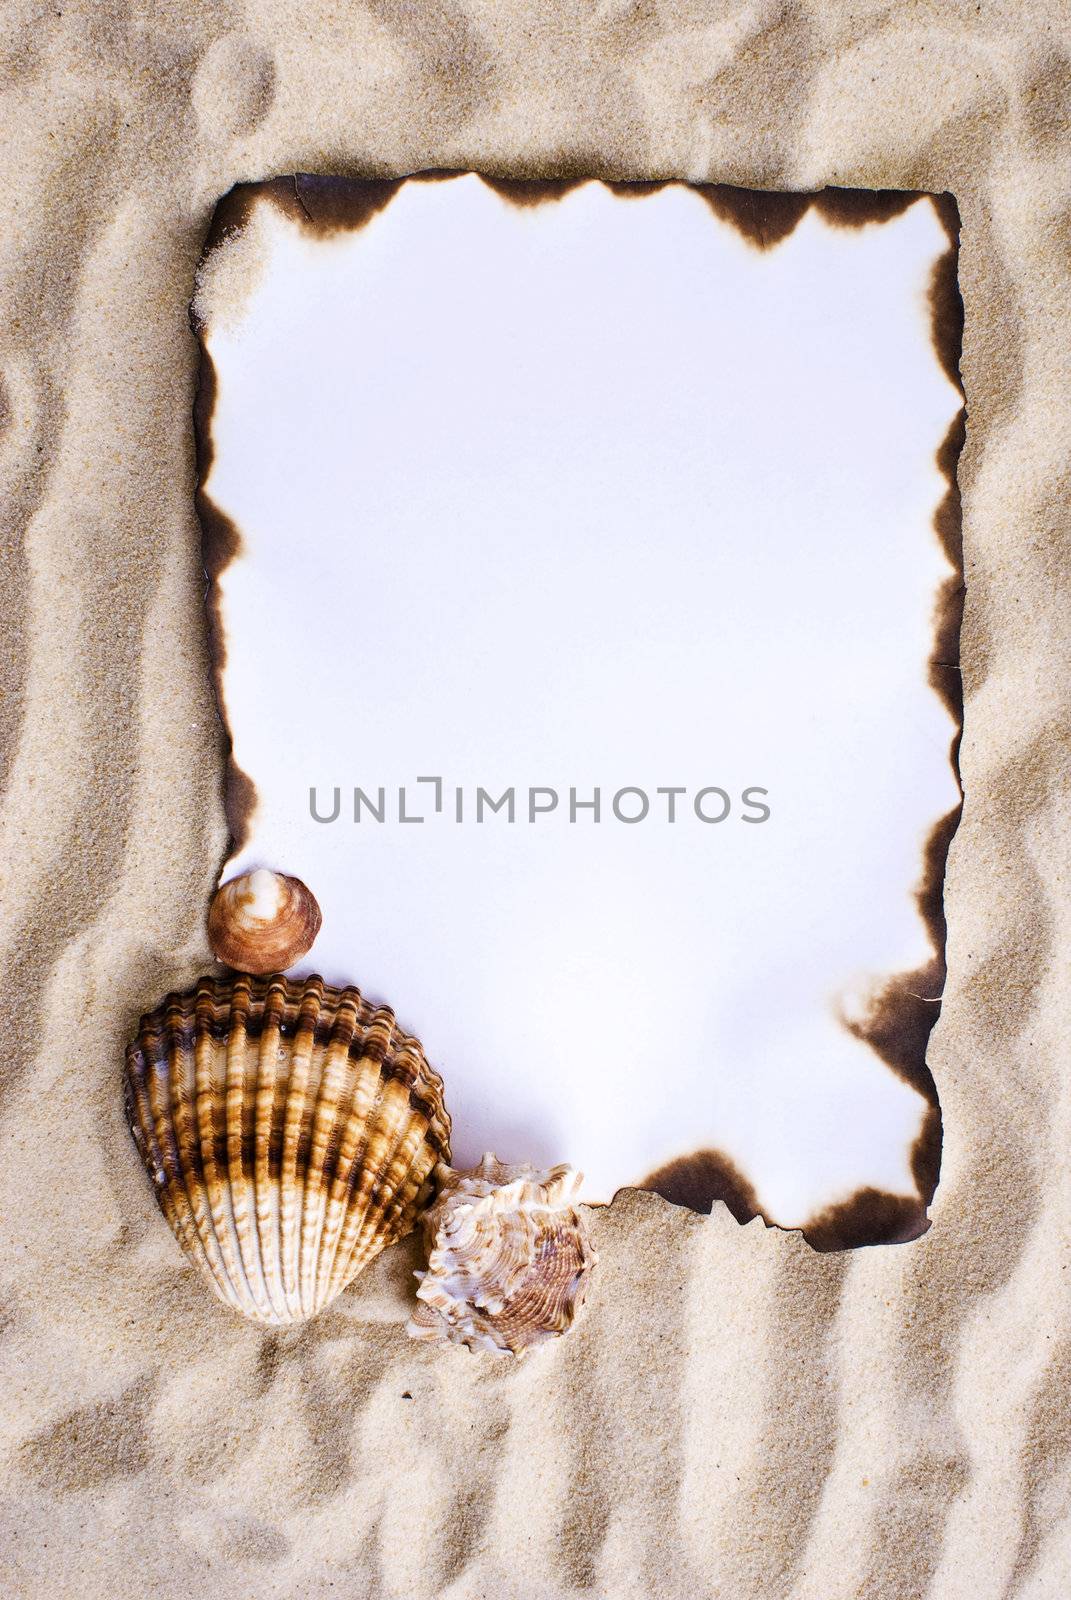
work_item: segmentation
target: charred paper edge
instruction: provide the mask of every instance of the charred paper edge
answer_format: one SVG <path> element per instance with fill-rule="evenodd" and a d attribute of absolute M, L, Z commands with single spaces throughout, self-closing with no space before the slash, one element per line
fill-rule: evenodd
<path fill-rule="evenodd" d="M 935 262 L 929 287 L 932 344 L 942 368 L 964 401 L 937 451 L 936 462 L 948 486 L 932 521 L 951 572 L 938 591 L 927 679 L 954 721 L 949 758 L 961 799 L 934 825 L 926 841 L 916 903 L 934 953 L 926 964 L 888 979 L 864 1020 L 842 1023 L 900 1078 L 919 1093 L 927 1107 L 909 1159 L 918 1194 L 914 1198 L 865 1187 L 845 1201 L 829 1206 L 796 1230 L 818 1252 L 916 1240 L 930 1228 L 928 1209 L 940 1180 L 942 1119 L 936 1084 L 926 1060 L 930 1034 L 938 1019 L 947 971 L 943 889 L 948 852 L 963 809 L 959 758 L 963 721 L 960 641 L 965 589 L 957 464 L 965 439 L 967 411 L 960 367 L 964 308 L 958 285 L 960 213 L 953 194 L 910 190 L 825 189 L 811 192 L 778 192 L 668 179 L 630 181 L 589 172 L 552 177 L 473 173 L 511 205 L 526 208 L 557 202 L 578 186 L 596 180 L 620 198 L 641 198 L 670 185 L 691 188 L 752 247 L 762 253 L 783 242 L 812 208 L 831 226 L 855 229 L 892 220 L 921 198 L 930 200 L 946 233 L 949 248 Z M 199 346 L 199 373 L 193 411 L 197 470 L 195 501 L 201 528 L 211 675 L 225 743 L 224 808 L 230 836 L 227 860 L 247 841 L 256 804 L 255 784 L 235 761 L 223 687 L 226 646 L 218 579 L 242 549 L 241 531 L 205 491 L 215 452 L 211 428 L 218 382 L 202 325 L 191 306 L 190 321 Z M 267 201 L 310 236 L 323 238 L 364 227 L 409 182 L 436 182 L 470 174 L 465 168 L 427 170 L 390 178 L 323 176 L 301 173 L 235 186 L 218 202 L 201 252 L 201 262 L 246 224 L 255 205 Z M 722 1151 L 705 1149 L 675 1159 L 632 1187 L 655 1191 L 672 1204 L 707 1213 L 721 1200 L 741 1225 L 759 1216 L 768 1227 L 781 1227 L 766 1215 L 751 1184 Z"/>

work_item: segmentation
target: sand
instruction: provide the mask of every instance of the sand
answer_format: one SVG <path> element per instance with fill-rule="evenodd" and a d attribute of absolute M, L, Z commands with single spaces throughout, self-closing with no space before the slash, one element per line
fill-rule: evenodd
<path fill-rule="evenodd" d="M 1066 983 L 1068 922 L 1066 503 L 1071 417 L 1067 386 L 1071 13 L 1060 4 L 638 6 L 391 4 L 37 5 L 11 0 L 2 39 L 3 491 L 3 934 L 6 965 L 0 1112 L 2 1511 L 0 1578 L 16 1596 L 332 1596 L 778 1600 L 893 1600 L 1065 1596 L 1071 1567 L 1071 1354 Z M 798 1237 L 635 1194 L 592 1216 L 601 1263 L 577 1331 L 518 1367 L 416 1346 L 404 1337 L 413 1250 L 396 1247 L 309 1330 L 271 1336 L 232 1317 L 204 1294 L 153 1206 L 121 1113 L 120 1052 L 139 1011 L 207 966 L 203 907 L 225 849 L 221 743 L 209 682 L 191 419 L 197 351 L 185 314 L 214 201 L 235 182 L 298 170 L 388 175 L 430 166 L 684 178 L 799 189 L 838 184 L 953 191 L 960 208 L 968 434 L 959 469 L 968 596 L 963 635 L 965 812 L 947 866 L 949 981 L 929 1057 L 944 1111 L 944 1160 L 928 1235 L 909 1245 L 817 1255 Z"/>

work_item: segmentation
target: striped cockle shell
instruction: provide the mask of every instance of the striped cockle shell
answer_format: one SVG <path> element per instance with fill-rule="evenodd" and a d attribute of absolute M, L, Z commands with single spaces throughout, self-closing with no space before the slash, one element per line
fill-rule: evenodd
<path fill-rule="evenodd" d="M 216 957 L 236 970 L 254 974 L 267 974 L 284 971 L 309 952 L 321 928 L 321 912 L 316 898 L 302 880 L 259 867 L 227 881 L 216 892 L 210 904 L 207 921 L 208 939 Z"/>
<path fill-rule="evenodd" d="M 487 1153 L 478 1167 L 467 1172 L 449 1170 L 438 1175 L 438 1197 L 422 1219 L 428 1264 L 426 1271 L 418 1271 L 417 1305 L 407 1330 L 416 1339 L 465 1344 L 471 1349 L 524 1354 L 529 1348 L 566 1332 L 580 1307 L 596 1257 L 585 1216 L 574 1204 L 583 1176 L 564 1164 L 543 1171 L 527 1165 L 508 1165 Z"/>
<path fill-rule="evenodd" d="M 409 1233 L 434 1192 L 434 1172 L 449 1156 L 450 1119 L 443 1105 L 441 1080 L 429 1066 L 419 1043 L 399 1030 L 389 1007 L 370 1005 L 355 988 L 334 988 L 317 978 L 231 976 L 202 978 L 191 992 L 170 995 L 142 1021 L 126 1056 L 125 1089 L 128 1120 L 164 1215 L 184 1250 L 224 1301 L 249 1318 L 275 1327 L 304 1322 L 324 1308 L 384 1246 Z"/>

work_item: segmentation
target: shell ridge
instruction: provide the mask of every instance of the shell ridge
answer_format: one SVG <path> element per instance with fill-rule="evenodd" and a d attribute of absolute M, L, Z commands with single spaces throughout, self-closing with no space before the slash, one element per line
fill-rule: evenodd
<path fill-rule="evenodd" d="M 203 1172 L 196 1116 L 196 1083 L 190 1053 L 182 1050 L 174 1007 L 168 1010 L 160 1066 L 164 1069 L 160 1089 L 166 1088 L 171 1128 L 175 1142 L 178 1176 L 184 1189 L 203 1254 L 203 1262 L 216 1293 L 240 1310 L 241 1299 L 229 1280 L 212 1221 L 206 1190 L 203 1186 Z M 201 1002 L 201 986 L 199 986 L 194 1011 Z M 187 1068 L 192 1069 L 187 1082 Z"/>
<path fill-rule="evenodd" d="M 358 1168 L 365 1152 L 368 1127 L 376 1101 L 380 1071 L 379 1061 L 359 1048 L 364 1043 L 366 1034 L 355 1034 L 347 1053 L 350 1079 L 348 1121 L 342 1132 L 336 1167 L 328 1198 L 328 1217 L 317 1277 L 317 1295 L 321 1302 L 338 1290 L 341 1268 L 336 1272 L 343 1246 L 347 1218 L 358 1175 Z M 372 1015 L 370 1008 L 363 1006 L 363 1021 Z M 354 1059 L 355 1045 L 359 1051 Z"/>
<path fill-rule="evenodd" d="M 272 1027 L 260 1025 L 256 1038 L 256 1079 L 254 1113 L 254 1200 L 258 1253 L 273 1324 L 285 1325 L 289 1317 L 283 1285 L 279 1203 L 272 1169 L 277 1160 L 277 1147 L 281 1148 L 281 1120 L 284 1114 L 279 1092 L 278 1037 Z M 263 1024 L 264 994 L 258 994 L 257 1005 Z"/>
<path fill-rule="evenodd" d="M 394 1238 L 405 1237 L 414 1224 L 418 1200 L 443 1148 L 448 1150 L 450 1123 L 441 1099 L 442 1081 L 428 1064 L 419 1043 L 400 1030 L 389 1007 L 375 1013 L 386 1035 L 385 1047 L 397 1044 L 395 1070 L 378 1084 L 377 1121 L 378 1144 L 374 1153 L 366 1148 L 357 1190 L 349 1197 L 344 1239 L 335 1261 L 331 1281 L 336 1291 L 344 1286 Z M 413 1175 L 414 1160 L 409 1147 L 423 1144 L 426 1151 Z M 413 1106 L 416 1099 L 432 1108 L 430 1118 Z M 389 1119 L 382 1111 L 387 1100 L 392 1104 Z M 371 1174 L 384 1174 L 376 1185 Z M 417 1096 L 418 1085 L 428 1093 Z"/>
<path fill-rule="evenodd" d="M 407 1090 L 409 1107 L 413 1111 L 416 1083 L 422 1078 L 429 1091 L 429 1097 L 421 1097 L 421 1106 L 429 1106 L 430 1116 L 422 1108 L 417 1114 L 421 1119 L 420 1125 L 411 1121 L 409 1131 L 403 1126 L 396 1146 L 392 1149 L 387 1171 L 392 1172 L 397 1165 L 400 1169 L 393 1182 L 387 1181 L 366 1212 L 361 1240 L 374 1239 L 376 1223 L 385 1230 L 395 1227 L 407 1210 L 423 1210 L 419 1200 L 429 1198 L 433 1171 L 440 1162 L 434 1145 L 441 1143 L 448 1151 L 451 1123 L 442 1101 L 442 1080 L 427 1063 L 418 1042 L 399 1032 L 402 1045 L 401 1055 L 415 1058 L 424 1068 Z M 360 1243 L 355 1242 L 350 1262 L 349 1280 L 377 1251 L 365 1254 Z M 431 1134 L 435 1122 L 441 1123 L 444 1131 L 432 1141 Z M 411 1230 L 407 1226 L 399 1236 Z"/>
<path fill-rule="evenodd" d="M 387 1225 L 393 1224 L 395 1218 L 411 1208 L 416 1214 L 426 1209 L 434 1191 L 432 1172 L 436 1163 L 434 1159 L 425 1159 L 418 1151 L 412 1160 L 408 1171 L 399 1185 L 384 1215 Z"/>
<path fill-rule="evenodd" d="M 309 1011 L 317 1006 L 316 993 L 307 982 L 302 989 L 293 1034 L 290 1077 L 284 1091 L 283 1147 L 279 1183 L 280 1230 L 282 1281 L 288 1314 L 292 1320 L 300 1320 L 302 1315 L 298 1281 L 298 1268 L 300 1233 L 300 1189 L 297 1176 L 298 1152 L 312 1068 L 315 1022 L 310 1025 Z M 279 1013 L 276 1024 L 281 1031 L 282 1017 L 279 996 L 285 1001 L 285 992 L 280 985 L 273 983 L 267 999 L 275 1001 L 273 1009 Z"/>
<path fill-rule="evenodd" d="M 317 1308 L 316 1283 L 319 1251 L 327 1197 L 324 1180 L 326 1158 L 334 1127 L 346 1089 L 345 1073 L 338 1059 L 346 1054 L 335 1034 L 338 1019 L 326 1044 L 320 1051 L 315 1095 L 312 1104 L 302 1198 L 299 1286 L 302 1309 L 306 1316 L 312 1316 Z"/>
<path fill-rule="evenodd" d="M 346 1122 L 351 1114 L 355 1083 L 354 1075 L 350 1069 L 350 1046 L 359 1024 L 359 1014 L 351 1002 L 340 1003 L 324 1052 L 319 1093 L 313 1125 L 312 1147 L 306 1181 L 306 1214 L 310 1219 L 307 1243 L 303 1248 L 302 1279 L 302 1300 L 310 1315 L 321 1306 L 325 1278 L 322 1264 L 330 1251 L 332 1258 L 337 1239 L 329 1236 L 328 1227 L 337 1221 L 330 1207 Z"/>
<path fill-rule="evenodd" d="M 181 1244 L 206 1272 L 210 1271 L 175 1159 L 174 1133 L 169 1120 L 165 1126 L 171 1147 L 166 1158 L 155 1129 L 145 1078 L 146 1064 L 144 1054 L 133 1044 L 127 1051 L 127 1112 L 139 1151 L 146 1166 L 158 1201 Z"/>
<path fill-rule="evenodd" d="M 149 1095 L 153 1102 L 156 1129 L 167 1138 L 173 1168 L 170 1189 L 175 1204 L 186 1211 L 200 1250 L 193 1255 L 211 1282 L 215 1291 L 235 1307 L 239 1300 L 225 1280 L 225 1273 L 207 1210 L 197 1188 L 200 1157 L 196 1137 L 193 1084 L 186 1080 L 187 1057 L 182 1053 L 183 1035 L 177 997 L 173 995 L 165 1002 L 162 1026 L 148 1036 L 153 1053 L 149 1069 Z"/>
<path fill-rule="evenodd" d="M 225 1152 L 226 1127 L 224 1123 L 221 1140 L 216 1116 L 219 1082 L 219 1054 L 212 1024 L 215 995 L 214 986 L 199 993 L 195 1013 L 194 1068 L 194 1117 L 199 1140 L 201 1165 L 212 1228 L 224 1266 L 226 1280 L 231 1284 L 243 1310 L 254 1308 L 255 1302 L 244 1274 L 230 1215 L 229 1181 L 225 1161 L 222 1172 L 217 1161 L 217 1145 Z"/>
<path fill-rule="evenodd" d="M 422 1179 L 410 1185 L 413 1165 L 418 1159 L 421 1148 L 427 1149 L 423 1142 L 423 1131 L 418 1124 L 403 1125 L 397 1142 L 390 1154 L 386 1177 L 366 1209 L 359 1238 L 350 1260 L 351 1276 L 372 1256 L 362 1253 L 376 1238 L 377 1230 L 387 1235 L 392 1225 L 403 1212 L 408 1202 L 420 1190 Z M 391 1180 L 396 1168 L 398 1177 Z"/>
<path fill-rule="evenodd" d="M 298 1009 L 295 1038 L 295 1055 L 305 1048 L 297 1042 L 307 1035 L 308 1065 L 303 1088 L 293 1121 L 297 1128 L 293 1189 L 293 1256 L 288 1279 L 292 1284 L 298 1315 L 304 1321 L 316 1313 L 314 1307 L 308 1303 L 306 1290 L 309 1268 L 306 1258 L 315 1228 L 313 1197 L 309 1186 L 309 1169 L 313 1156 L 313 1139 L 317 1109 L 322 1091 L 326 1054 L 321 1034 L 321 1019 L 324 1012 L 324 983 L 319 977 L 305 980 Z"/>
<path fill-rule="evenodd" d="M 322 980 L 316 979 L 316 1007 L 307 1013 L 312 1035 L 312 1051 L 310 1059 L 310 1076 L 301 1118 L 301 1130 L 297 1155 L 299 1220 L 296 1284 L 302 1316 L 307 1319 L 315 1315 L 318 1308 L 314 1294 L 317 1261 L 316 1256 L 320 1237 L 321 1179 L 315 1169 L 318 1151 L 317 1136 L 324 1100 L 332 1094 L 329 1072 L 330 1047 L 339 1020 L 333 1006 L 325 1005 L 325 990 Z"/>
<path fill-rule="evenodd" d="M 356 1169 L 357 1183 L 351 1191 L 343 1232 L 342 1247 L 334 1267 L 332 1282 L 342 1289 L 384 1246 L 388 1236 L 377 1237 L 377 1227 L 382 1209 L 393 1195 L 398 1180 L 391 1181 L 391 1174 L 406 1132 L 410 1087 L 407 1077 L 379 1070 L 376 1088 L 375 1115 L 368 1124 L 370 1129 L 361 1163 Z M 378 1030 L 383 1061 L 398 1032 L 393 1013 L 387 1008 L 378 1008 L 372 1030 Z"/>
<path fill-rule="evenodd" d="M 263 1301 L 258 1289 L 256 1268 L 250 1275 L 246 1266 L 249 1249 L 248 1224 L 244 1243 L 242 1229 L 242 1203 L 233 1181 L 235 1163 L 241 1164 L 241 1119 L 236 1128 L 232 1127 L 229 1095 L 230 1049 L 237 1033 L 245 1034 L 251 997 L 248 982 L 235 986 L 225 1010 L 226 1022 L 222 1030 L 218 1025 L 219 1006 L 213 1005 L 209 1056 L 212 1066 L 212 1110 L 211 1125 L 215 1138 L 213 1158 L 219 1183 L 218 1212 L 222 1219 L 225 1238 L 234 1261 L 232 1272 L 243 1302 L 245 1315 L 263 1315 Z M 218 996 L 220 986 L 216 983 L 214 997 Z M 237 1150 L 232 1152 L 232 1142 L 236 1142 Z"/>
<path fill-rule="evenodd" d="M 255 1198 L 250 1161 L 251 1138 L 247 1142 L 247 1060 L 249 1052 L 248 1021 L 251 998 L 249 989 L 236 989 L 231 1007 L 230 1030 L 225 1049 L 226 1099 L 226 1132 L 229 1188 L 232 1214 L 244 1274 L 260 1316 L 271 1315 L 271 1306 L 265 1288 L 255 1221 Z"/>
<path fill-rule="evenodd" d="M 394 1031 L 394 1013 L 387 1007 L 369 1007 L 360 1056 L 355 1067 L 354 1104 L 359 1107 L 356 1147 L 349 1169 L 342 1199 L 342 1214 L 335 1251 L 328 1278 L 328 1294 L 334 1297 L 351 1278 L 350 1268 L 367 1203 L 367 1194 L 374 1157 L 372 1146 L 383 1097 L 383 1066 Z"/>

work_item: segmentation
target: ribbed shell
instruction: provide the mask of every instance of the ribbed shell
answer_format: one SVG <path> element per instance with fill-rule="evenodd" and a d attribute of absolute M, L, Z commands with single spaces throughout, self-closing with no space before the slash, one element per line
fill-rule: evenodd
<path fill-rule="evenodd" d="M 441 1080 L 429 1067 L 419 1042 L 398 1031 L 391 1008 L 371 1006 L 355 988 L 335 989 L 317 978 L 231 976 L 202 978 L 190 993 L 170 995 L 142 1021 L 126 1058 L 125 1087 L 128 1121 L 165 1217 L 183 1248 L 223 1300 L 247 1317 L 276 1327 L 306 1321 L 325 1307 L 384 1246 L 410 1232 L 432 1194 L 435 1163 L 449 1159 L 450 1120 L 443 1105 Z"/>

